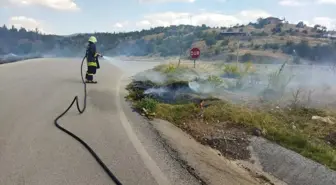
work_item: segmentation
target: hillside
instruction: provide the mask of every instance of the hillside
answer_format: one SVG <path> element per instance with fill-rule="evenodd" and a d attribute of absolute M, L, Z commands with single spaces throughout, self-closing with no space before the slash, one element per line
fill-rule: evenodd
<path fill-rule="evenodd" d="M 199 26 L 184 25 L 165 27 L 158 27 L 147 30 L 138 31 L 123 33 L 97 33 L 93 34 L 99 39 L 98 48 L 103 54 L 113 56 L 118 55 L 141 56 L 180 56 L 187 58 L 190 47 L 200 47 L 202 54 L 202 58 L 214 59 L 218 59 L 227 61 L 236 60 L 237 50 L 239 44 L 239 49 L 240 61 L 269 62 L 278 59 L 282 60 L 291 55 L 297 56 L 295 62 L 300 63 L 300 58 L 313 62 L 321 62 L 330 61 L 336 57 L 334 51 L 336 44 L 332 39 L 323 37 L 328 33 L 325 27 L 318 25 L 311 27 L 306 26 L 301 22 L 297 24 L 291 24 L 272 17 L 264 19 L 259 19 L 254 23 L 250 23 L 247 25 L 237 25 L 229 28 L 223 27 L 211 28 L 205 25 Z M 65 37 L 54 35 L 43 35 L 37 30 L 33 32 L 28 31 L 23 28 L 18 29 L 14 27 L 9 29 L 5 26 L 0 27 L 0 55 L 5 55 L 11 53 L 18 55 L 28 55 L 69 56 L 83 56 L 88 36 L 92 34 L 77 34 Z"/>

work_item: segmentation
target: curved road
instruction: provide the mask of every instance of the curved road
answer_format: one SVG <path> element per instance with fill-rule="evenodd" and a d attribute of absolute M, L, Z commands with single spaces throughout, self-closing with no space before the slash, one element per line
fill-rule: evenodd
<path fill-rule="evenodd" d="M 83 88 L 79 75 L 80 59 L 38 59 L 29 61 L 0 65 L 0 133 L 0 185 L 105 185 L 114 184 L 104 172 L 85 148 L 72 138 L 56 128 L 53 124 L 53 120 L 68 107 L 75 95 L 83 96 Z M 197 180 L 186 171 L 174 158 L 148 123 L 132 111 L 123 99 L 124 95 L 122 90 L 127 81 L 129 73 L 145 69 L 144 65 L 135 62 L 128 65 L 127 69 L 137 69 L 125 73 L 107 62 L 101 62 L 101 67 L 96 77 L 98 84 L 88 84 L 88 102 L 86 112 L 79 116 L 75 107 L 59 121 L 64 127 L 70 130 L 87 142 L 97 153 L 124 185 L 147 185 L 166 184 L 177 185 L 198 184 Z"/>

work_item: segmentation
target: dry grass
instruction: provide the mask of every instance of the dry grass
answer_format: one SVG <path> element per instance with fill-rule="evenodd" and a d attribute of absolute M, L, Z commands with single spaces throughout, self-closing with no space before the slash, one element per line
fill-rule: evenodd
<path fill-rule="evenodd" d="M 145 40 L 149 40 L 158 39 L 162 39 L 164 37 L 164 33 L 158 33 L 160 34 L 147 35 L 142 38 Z"/>
<path fill-rule="evenodd" d="M 287 59 L 288 57 L 288 55 L 278 52 L 272 52 L 261 50 L 254 50 L 246 49 L 242 49 L 239 51 L 239 55 L 243 55 L 249 53 L 253 55 L 260 56 L 264 56 L 276 58 L 283 59 Z M 231 54 L 236 54 L 236 52 L 231 52 L 233 53 L 228 53 Z"/>

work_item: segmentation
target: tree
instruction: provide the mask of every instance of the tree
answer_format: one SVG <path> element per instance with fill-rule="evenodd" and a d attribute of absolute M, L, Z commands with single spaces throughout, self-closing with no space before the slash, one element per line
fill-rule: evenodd
<path fill-rule="evenodd" d="M 264 28 L 265 25 L 269 24 L 269 21 L 267 19 L 259 18 L 257 19 L 257 23 L 253 26 L 258 29 Z"/>
<path fill-rule="evenodd" d="M 313 29 L 315 30 L 313 31 L 318 31 L 318 29 L 322 26 L 318 24 L 316 24 L 317 25 L 314 25 Z"/>
<path fill-rule="evenodd" d="M 19 30 L 20 33 L 26 33 L 27 32 L 25 28 L 21 27 Z"/>
<path fill-rule="evenodd" d="M 309 56 L 310 51 L 311 53 L 311 48 L 310 48 L 307 40 L 302 40 L 297 46 L 296 44 L 296 49 L 295 49 L 297 53 L 300 57 L 305 57 Z"/>
<path fill-rule="evenodd" d="M 227 46 L 229 43 L 229 39 L 226 39 L 221 42 L 221 46 Z"/>
<path fill-rule="evenodd" d="M 301 21 L 295 26 L 298 28 L 305 28 L 306 25 Z"/>
<path fill-rule="evenodd" d="M 219 55 L 220 51 L 220 48 L 216 48 L 215 51 L 215 55 Z"/>
<path fill-rule="evenodd" d="M 14 25 L 11 26 L 13 27 L 9 30 L 12 32 L 18 32 L 17 28 L 14 27 Z"/>
<path fill-rule="evenodd" d="M 33 46 L 31 42 L 27 42 L 20 44 L 19 47 L 18 47 L 20 51 L 19 52 L 23 54 L 28 54 L 32 51 L 33 47 Z"/>
<path fill-rule="evenodd" d="M 210 47 L 216 43 L 216 42 L 215 38 L 211 37 L 207 37 L 205 40 L 207 46 L 211 46 Z"/>

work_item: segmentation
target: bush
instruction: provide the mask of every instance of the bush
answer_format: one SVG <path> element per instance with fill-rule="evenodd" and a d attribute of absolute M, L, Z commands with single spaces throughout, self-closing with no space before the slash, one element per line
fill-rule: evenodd
<path fill-rule="evenodd" d="M 280 45 L 276 43 L 267 43 L 263 46 L 265 50 L 266 49 L 271 49 L 276 50 L 280 49 Z"/>
<path fill-rule="evenodd" d="M 229 44 L 229 40 L 227 39 L 226 39 L 221 42 L 221 46 L 227 46 Z"/>
<path fill-rule="evenodd" d="M 223 83 L 223 79 L 218 76 L 214 75 L 210 75 L 207 80 L 207 81 L 216 86 L 221 85 Z"/>
<path fill-rule="evenodd" d="M 282 97 L 285 90 L 290 81 L 292 80 L 293 76 L 287 76 L 287 75 L 282 73 L 284 68 L 288 61 L 285 61 L 279 69 L 278 71 L 272 72 L 273 73 L 269 74 L 268 85 L 266 89 L 262 92 L 262 97 L 266 100 L 278 99 Z"/>
<path fill-rule="evenodd" d="M 219 55 L 220 53 L 220 48 L 216 48 L 215 51 L 215 55 Z"/>
<path fill-rule="evenodd" d="M 145 97 L 135 104 L 135 106 L 138 110 L 142 112 L 142 114 L 149 118 L 155 115 L 156 105 L 157 107 L 158 102 L 154 99 L 147 97 Z"/>
<path fill-rule="evenodd" d="M 205 39 L 206 45 L 211 47 L 212 45 L 216 44 L 217 41 L 216 40 L 214 37 L 208 37 Z"/>
<path fill-rule="evenodd" d="M 236 64 L 228 64 L 224 65 L 224 70 L 223 68 L 224 75 L 223 75 L 224 77 L 233 78 L 240 78 L 248 74 L 255 72 L 255 69 L 252 63 L 253 62 L 246 62 L 243 67 L 240 66 Z"/>
<path fill-rule="evenodd" d="M 177 65 L 171 63 L 165 68 L 164 73 L 171 73 L 176 71 L 177 67 Z"/>
<path fill-rule="evenodd" d="M 244 54 L 241 58 L 242 62 L 247 62 L 252 60 L 253 59 L 253 55 L 251 53 L 248 53 Z"/>
<path fill-rule="evenodd" d="M 278 35 L 280 36 L 285 36 L 286 34 L 286 32 L 282 32 Z M 281 40 L 285 40 L 281 37 L 280 41 Z"/>
<path fill-rule="evenodd" d="M 230 78 L 236 78 L 240 76 L 241 75 L 240 72 L 239 66 L 235 64 L 226 64 L 228 65 L 224 65 L 224 72 L 225 76 L 226 76 Z"/>
<path fill-rule="evenodd" d="M 254 49 L 258 50 L 259 49 L 261 48 L 261 45 L 254 45 Z"/>

